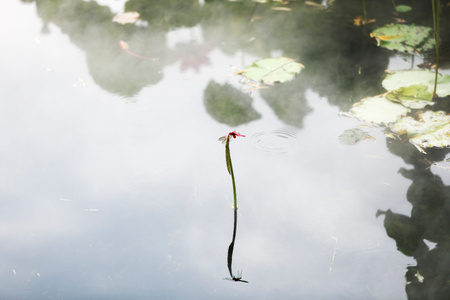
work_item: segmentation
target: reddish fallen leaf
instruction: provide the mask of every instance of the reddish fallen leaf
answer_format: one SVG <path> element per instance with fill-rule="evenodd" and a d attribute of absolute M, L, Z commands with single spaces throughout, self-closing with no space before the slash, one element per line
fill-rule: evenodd
<path fill-rule="evenodd" d="M 121 40 L 119 43 L 120 48 L 124 50 L 127 54 L 143 59 L 153 59 L 150 57 L 142 56 L 134 53 L 129 50 L 129 46 L 126 42 Z"/>
<path fill-rule="evenodd" d="M 113 17 L 112 21 L 121 24 L 130 24 L 134 23 L 140 18 L 140 14 L 137 12 L 128 12 L 124 13 L 118 14 Z"/>

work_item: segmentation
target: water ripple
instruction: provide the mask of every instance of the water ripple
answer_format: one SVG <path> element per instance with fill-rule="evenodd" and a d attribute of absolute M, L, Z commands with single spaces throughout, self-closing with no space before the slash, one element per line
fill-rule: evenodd
<path fill-rule="evenodd" d="M 278 130 L 271 132 L 261 132 L 257 133 L 252 136 L 252 145 L 257 149 L 266 153 L 275 154 L 282 154 L 291 152 L 297 148 L 298 142 L 296 137 L 293 133 L 286 131 Z"/>

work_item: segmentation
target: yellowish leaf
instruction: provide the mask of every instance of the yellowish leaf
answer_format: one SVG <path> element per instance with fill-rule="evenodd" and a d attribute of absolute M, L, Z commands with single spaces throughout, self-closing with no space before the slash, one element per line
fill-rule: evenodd
<path fill-rule="evenodd" d="M 274 10 L 281 11 L 290 11 L 293 9 L 286 7 L 273 7 L 270 9 Z"/>
<path fill-rule="evenodd" d="M 375 35 L 372 33 L 370 33 L 370 35 L 373 39 L 374 38 L 378 39 L 382 41 L 387 41 L 397 39 L 403 37 L 403 35 L 389 36 Z"/>
<path fill-rule="evenodd" d="M 362 22 L 364 21 L 362 17 L 360 16 L 356 17 L 353 21 L 353 25 L 356 26 L 362 26 L 360 25 L 364 23 Z"/>
<path fill-rule="evenodd" d="M 121 24 L 130 24 L 134 23 L 140 18 L 140 14 L 137 12 L 127 12 L 119 14 L 118 14 L 113 17 L 112 21 Z"/>
<path fill-rule="evenodd" d="M 320 4 L 315 2 L 309 1 L 305 1 L 305 5 L 308 5 L 316 8 L 323 9 L 324 7 Z"/>

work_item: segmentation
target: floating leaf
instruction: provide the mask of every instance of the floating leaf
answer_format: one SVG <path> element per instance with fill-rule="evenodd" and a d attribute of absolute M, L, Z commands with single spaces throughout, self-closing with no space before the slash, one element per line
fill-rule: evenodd
<path fill-rule="evenodd" d="M 407 107 L 414 109 L 419 109 L 423 108 L 428 105 L 433 105 L 434 103 L 432 100 L 432 92 L 428 92 L 428 86 L 421 84 L 419 85 L 411 85 L 407 87 L 400 88 L 387 94 L 386 97 L 389 100 L 393 101 L 398 102 Z"/>
<path fill-rule="evenodd" d="M 321 9 L 325 8 L 324 6 L 318 3 L 311 1 L 305 1 L 305 3 L 303 4 L 316 8 Z"/>
<path fill-rule="evenodd" d="M 356 17 L 353 21 L 353 25 L 355 26 L 359 26 L 364 25 L 375 22 L 377 20 L 373 19 L 369 19 L 371 20 L 364 19 L 360 16 Z"/>
<path fill-rule="evenodd" d="M 397 6 L 396 7 L 396 11 L 402 13 L 408 12 L 412 10 L 413 9 L 409 6 L 405 5 L 399 5 Z"/>
<path fill-rule="evenodd" d="M 401 117 L 406 115 L 410 110 L 402 105 L 392 102 L 383 97 L 368 97 L 355 104 L 351 110 L 352 114 L 357 118 L 364 121 L 377 123 L 381 123 L 388 124 L 397 121 Z"/>
<path fill-rule="evenodd" d="M 395 90 L 403 87 L 412 85 L 417 84 L 427 84 L 433 80 L 434 83 L 435 73 L 430 71 L 424 70 L 415 70 L 411 71 L 400 71 L 387 75 L 382 82 L 382 86 L 387 90 Z"/>
<path fill-rule="evenodd" d="M 130 24 L 134 23 L 140 18 L 140 14 L 137 12 L 125 12 L 127 13 L 122 13 L 118 14 L 113 17 L 112 21 L 121 24 Z"/>
<path fill-rule="evenodd" d="M 287 7 L 271 7 L 272 10 L 283 11 L 292 11 L 292 9 Z"/>
<path fill-rule="evenodd" d="M 426 111 L 420 115 L 421 119 L 420 122 L 410 117 L 405 117 L 398 121 L 392 126 L 392 130 L 399 134 L 402 134 L 406 132 L 409 138 L 410 142 L 422 148 L 441 147 L 450 147 L 450 115 L 449 115 L 442 111 L 432 112 L 434 111 Z"/>
<path fill-rule="evenodd" d="M 348 145 L 353 145 L 362 140 L 363 140 L 369 136 L 368 133 L 359 128 L 352 128 L 354 129 L 349 129 L 344 131 L 338 138 L 340 142 L 340 143 Z"/>
<path fill-rule="evenodd" d="M 450 75 L 444 75 L 437 80 L 437 85 L 436 94 L 440 97 L 445 97 L 450 95 Z M 433 82 L 430 84 L 434 84 L 434 80 Z M 430 88 L 429 88 L 430 90 L 432 89 Z"/>
<path fill-rule="evenodd" d="M 382 47 L 392 50 L 396 50 L 402 52 L 414 53 L 415 52 L 421 52 L 432 49 L 435 45 L 434 39 L 432 36 L 432 29 L 429 27 L 421 26 L 417 26 L 413 24 L 408 25 L 404 24 L 389 24 L 373 31 L 370 35 L 377 40 L 377 44 Z"/>
<path fill-rule="evenodd" d="M 427 91 L 431 93 L 434 88 L 435 73 L 431 71 L 427 70 L 414 70 L 412 71 L 399 71 L 392 74 L 387 75 L 383 81 L 382 85 L 386 90 L 391 91 L 406 87 L 413 85 L 427 85 Z M 436 94 L 440 97 L 445 97 L 450 95 L 450 75 L 439 75 L 438 77 Z"/>
<path fill-rule="evenodd" d="M 245 68 L 240 74 L 241 74 L 251 80 L 264 83 L 271 84 L 277 82 L 284 82 L 289 80 L 299 73 L 304 66 L 302 64 L 298 63 L 291 59 L 283 57 L 277 58 L 268 58 L 256 61 L 251 65 Z"/>

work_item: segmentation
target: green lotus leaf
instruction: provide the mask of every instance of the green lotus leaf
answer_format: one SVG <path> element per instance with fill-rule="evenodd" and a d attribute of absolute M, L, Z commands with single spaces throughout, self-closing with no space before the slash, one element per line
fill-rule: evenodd
<path fill-rule="evenodd" d="M 437 81 L 437 85 L 436 94 L 440 97 L 445 97 L 450 95 L 450 75 L 442 75 Z"/>
<path fill-rule="evenodd" d="M 391 101 L 398 102 L 407 107 L 414 109 L 421 109 L 428 105 L 433 105 L 434 103 L 432 100 L 432 92 L 428 92 L 428 86 L 421 84 L 419 85 L 411 85 L 407 87 L 403 87 L 391 92 L 386 95 L 386 98 Z"/>
<path fill-rule="evenodd" d="M 353 129 L 348 129 L 343 132 L 338 138 L 340 142 L 341 143 L 347 145 L 353 145 L 360 141 L 366 139 L 364 138 L 368 137 L 368 133 L 359 128 L 351 128 Z"/>
<path fill-rule="evenodd" d="M 305 67 L 291 59 L 283 57 L 278 58 L 267 58 L 260 60 L 256 61 L 251 65 L 245 68 L 241 73 L 242 75 L 251 80 L 264 83 L 271 84 L 277 82 L 284 82 L 290 80 L 302 70 Z"/>
<path fill-rule="evenodd" d="M 379 46 L 392 50 L 396 50 L 400 52 L 414 53 L 415 52 L 422 52 L 434 48 L 435 42 L 432 33 L 432 28 L 423 26 L 417 26 L 413 24 L 408 25 L 404 24 L 388 24 L 373 31 L 371 35 L 377 40 Z"/>
<path fill-rule="evenodd" d="M 409 138 L 410 142 L 422 148 L 441 147 L 450 147 L 450 115 L 449 115 L 442 111 L 432 112 L 434 111 L 426 111 L 420 115 L 420 122 L 411 117 L 405 117 L 396 122 L 391 128 L 395 133 L 402 134 L 406 132 Z"/>
<path fill-rule="evenodd" d="M 396 121 L 407 114 L 410 110 L 410 109 L 400 104 L 392 102 L 383 97 L 368 97 L 355 104 L 351 110 L 351 113 L 357 118 L 364 121 L 378 123 L 382 123 L 386 124 L 392 123 Z"/>
<path fill-rule="evenodd" d="M 412 7 L 407 5 L 400 5 L 396 6 L 396 11 L 402 13 L 408 12 L 412 10 Z"/>
<path fill-rule="evenodd" d="M 406 71 L 400 71 L 387 75 L 383 81 L 382 85 L 387 91 L 392 91 L 407 87 L 414 85 L 426 85 L 428 93 L 432 93 L 434 87 L 435 73 L 431 71 L 425 70 L 410 70 Z M 440 97 L 445 97 L 450 95 L 450 75 L 438 75 L 437 87 L 436 94 Z"/>

